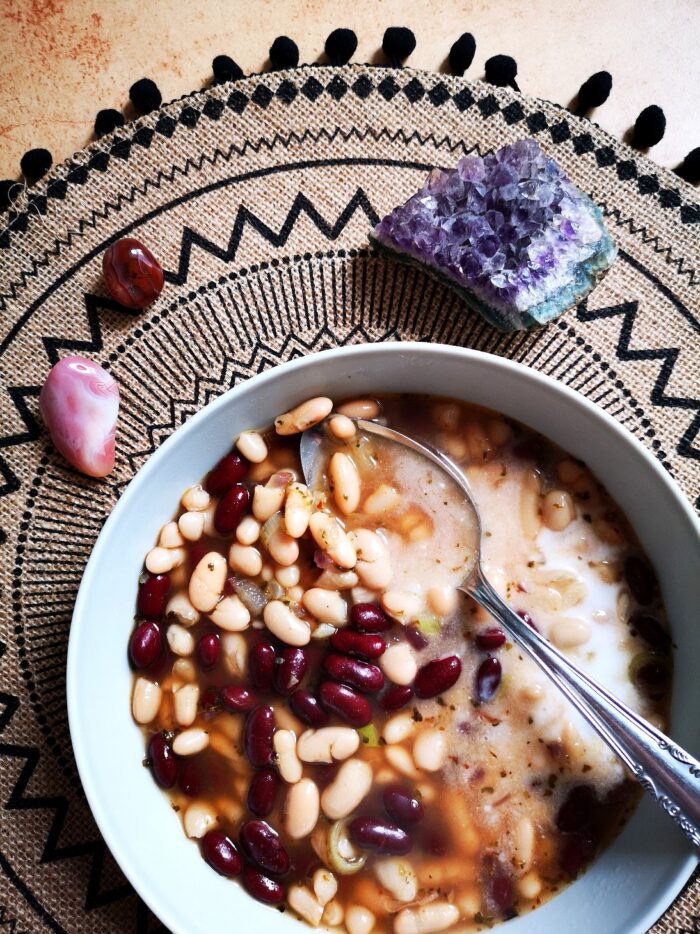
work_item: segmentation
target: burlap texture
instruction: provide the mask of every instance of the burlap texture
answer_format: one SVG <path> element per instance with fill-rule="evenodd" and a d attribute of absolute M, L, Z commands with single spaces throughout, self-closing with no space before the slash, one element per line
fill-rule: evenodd
<path fill-rule="evenodd" d="M 697 264 L 700 253 L 700 205 L 693 189 L 583 121 L 550 104 L 460 79 L 404 70 L 351 66 L 305 68 L 247 79 L 175 102 L 78 154 L 37 188 L 0 238 L 1 412 L 0 509 L 3 656 L 0 660 L 0 773 L 2 777 L 0 923 L 18 931 L 110 932 L 154 929 L 157 923 L 135 897 L 103 845 L 84 800 L 70 749 L 64 695 L 66 644 L 73 601 L 94 539 L 122 488 L 163 439 L 203 404 L 249 375 L 299 354 L 349 342 L 424 339 L 475 347 L 520 360 L 577 388 L 620 420 L 655 453 L 693 502 L 698 495 L 700 331 Z M 414 270 L 382 260 L 366 249 L 368 224 L 419 186 L 428 167 L 452 165 L 466 151 L 485 151 L 533 133 L 604 211 L 621 256 L 589 301 L 544 330 L 507 336 L 494 331 L 444 288 Z M 120 384 L 122 397 L 116 470 L 106 481 L 90 481 L 72 472 L 53 452 L 38 421 L 37 394 L 50 365 L 67 352 L 85 353 L 109 368 Z M 126 315 L 107 299 L 101 279 L 101 256 L 108 243 L 130 233 L 149 245 L 168 273 L 160 301 L 141 315 Z M 679 933 L 697 930 L 700 884 L 687 889 L 653 930 Z"/>

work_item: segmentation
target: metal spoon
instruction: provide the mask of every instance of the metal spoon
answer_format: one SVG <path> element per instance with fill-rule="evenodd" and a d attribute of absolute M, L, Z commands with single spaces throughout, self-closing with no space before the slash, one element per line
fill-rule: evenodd
<path fill-rule="evenodd" d="M 478 530 L 478 541 L 473 562 L 459 588 L 491 614 L 551 679 L 616 754 L 641 785 L 672 818 L 696 847 L 700 847 L 700 763 L 582 671 L 525 622 L 496 592 L 484 575 L 480 559 L 481 524 L 480 515 L 464 473 L 448 456 L 424 442 L 420 442 L 396 430 L 363 419 L 352 419 L 360 431 L 404 446 L 433 462 L 453 480 L 464 494 L 465 508 L 471 510 Z M 300 445 L 301 464 L 307 484 L 312 485 L 320 470 L 324 456 L 324 444 L 328 439 L 321 424 L 302 433 Z"/>

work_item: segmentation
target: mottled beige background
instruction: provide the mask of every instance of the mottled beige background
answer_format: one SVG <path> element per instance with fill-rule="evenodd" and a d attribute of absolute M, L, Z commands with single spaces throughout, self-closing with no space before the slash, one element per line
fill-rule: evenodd
<path fill-rule="evenodd" d="M 691 148 L 700 145 L 700 0 L 445 0 L 149 0 L 0 0 L 0 177 L 16 177 L 20 157 L 27 148 L 45 145 L 59 161 L 90 140 L 95 113 L 102 107 L 124 107 L 130 83 L 142 76 L 154 78 L 166 101 L 204 85 L 211 76 L 211 60 L 215 54 L 228 53 L 248 72 L 263 70 L 271 41 L 279 34 L 289 34 L 299 45 L 303 63 L 317 60 L 328 32 L 339 25 L 353 28 L 359 37 L 356 61 L 383 61 L 379 50 L 384 29 L 390 25 L 409 25 L 417 35 L 417 48 L 409 62 L 416 67 L 441 69 L 452 42 L 463 30 L 474 33 L 478 50 L 468 76 L 482 77 L 484 60 L 496 53 L 512 54 L 518 62 L 520 87 L 525 92 L 567 105 L 584 79 L 602 68 L 614 74 L 612 98 L 594 115 L 602 126 L 621 138 L 644 106 L 656 102 L 666 111 L 668 127 L 665 139 L 651 153 L 660 163 L 674 167 Z"/>

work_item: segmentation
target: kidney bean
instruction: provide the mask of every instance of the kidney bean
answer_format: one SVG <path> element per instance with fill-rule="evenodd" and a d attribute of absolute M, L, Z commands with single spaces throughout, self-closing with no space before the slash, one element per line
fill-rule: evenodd
<path fill-rule="evenodd" d="M 162 635 L 159 625 L 154 620 L 147 620 L 136 626 L 131 635 L 129 645 L 129 655 L 134 668 L 143 669 L 154 663 L 161 654 L 163 642 Z"/>
<path fill-rule="evenodd" d="M 424 807 L 421 801 L 399 784 L 395 783 L 385 786 L 382 795 L 384 806 L 389 816 L 401 826 L 406 827 L 412 827 L 421 821 L 424 816 Z"/>
<path fill-rule="evenodd" d="M 386 649 L 386 642 L 378 635 L 367 633 L 360 633 L 347 628 L 336 631 L 330 638 L 330 644 L 335 649 L 346 654 L 372 659 L 380 657 Z"/>
<path fill-rule="evenodd" d="M 398 826 L 379 818 L 367 817 L 357 817 L 349 825 L 350 835 L 354 843 L 362 849 L 368 849 L 383 855 L 404 855 L 412 849 L 413 841 L 410 835 Z"/>
<path fill-rule="evenodd" d="M 230 685 L 221 689 L 220 695 L 222 706 L 230 712 L 238 713 L 251 711 L 258 703 L 258 699 L 254 692 L 245 687 L 236 685 Z"/>
<path fill-rule="evenodd" d="M 650 614 L 643 611 L 637 611 L 631 616 L 629 621 L 630 625 L 644 641 L 651 645 L 658 647 L 665 647 L 669 645 L 671 641 L 671 636 L 658 619 Z"/>
<path fill-rule="evenodd" d="M 210 633 L 202 636 L 197 644 L 197 654 L 200 665 L 204 670 L 213 668 L 216 664 L 220 655 L 220 643 L 218 635 Z"/>
<path fill-rule="evenodd" d="M 285 889 L 280 883 L 251 868 L 248 867 L 243 870 L 242 879 L 243 886 L 248 893 L 257 900 L 266 904 L 273 905 L 278 905 L 285 899 Z"/>
<path fill-rule="evenodd" d="M 423 826 L 419 840 L 421 849 L 429 854 L 437 856 L 443 856 L 448 852 L 449 846 L 448 841 L 449 835 L 443 827 L 431 826 Z"/>
<path fill-rule="evenodd" d="M 200 704 L 204 710 L 212 710 L 221 704 L 221 698 L 218 689 L 213 686 L 208 686 L 201 695 Z"/>
<path fill-rule="evenodd" d="M 157 784 L 164 788 L 172 788 L 177 780 L 178 770 L 178 759 L 161 732 L 151 735 L 147 749 L 148 762 Z"/>
<path fill-rule="evenodd" d="M 414 694 L 413 689 L 410 685 L 395 685 L 390 687 L 379 699 L 379 703 L 382 708 L 387 711 L 392 711 L 400 709 L 410 701 Z"/>
<path fill-rule="evenodd" d="M 350 615 L 350 622 L 357 630 L 367 633 L 376 633 L 386 631 L 392 628 L 393 622 L 384 612 L 381 607 L 376 604 L 368 603 L 358 603 L 351 608 Z"/>
<path fill-rule="evenodd" d="M 477 671 L 475 681 L 475 694 L 476 698 L 479 703 L 485 703 L 491 700 L 494 696 L 500 684 L 502 675 L 501 663 L 494 657 L 488 657 L 482 661 Z"/>
<path fill-rule="evenodd" d="M 271 764 L 273 760 L 273 745 L 272 740 L 275 727 L 275 721 L 273 709 L 268 706 L 258 706 L 248 714 L 244 730 L 244 747 L 247 756 L 254 768 L 262 768 Z"/>
<path fill-rule="evenodd" d="M 564 873 L 571 877 L 576 876 L 583 866 L 593 858 L 596 846 L 592 836 L 585 834 L 571 834 L 562 840 L 559 852 L 559 866 Z"/>
<path fill-rule="evenodd" d="M 406 639 L 413 648 L 420 651 L 428 646 L 429 642 L 428 638 L 415 626 L 405 626 L 403 631 L 405 635 Z"/>
<path fill-rule="evenodd" d="M 328 653 L 323 660 L 323 667 L 330 676 L 349 685 L 364 693 L 377 693 L 384 685 L 384 677 L 381 671 L 377 666 L 346 655 L 342 655 L 338 653 Z"/>
<path fill-rule="evenodd" d="M 490 627 L 478 633 L 475 640 L 476 644 L 479 649 L 490 651 L 499 648 L 505 643 L 506 639 L 505 633 L 499 627 Z"/>
<path fill-rule="evenodd" d="M 248 820 L 240 828 L 240 843 L 247 856 L 261 868 L 272 875 L 283 875 L 290 869 L 290 858 L 277 833 L 269 824 L 260 820 Z"/>
<path fill-rule="evenodd" d="M 237 876 L 241 872 L 242 862 L 234 842 L 222 832 L 215 830 L 209 830 L 201 840 L 201 850 L 205 860 L 214 870 L 223 876 L 230 878 Z"/>
<path fill-rule="evenodd" d="M 503 866 L 490 855 L 484 858 L 483 875 L 483 881 L 487 894 L 487 898 L 498 913 L 503 914 L 512 906 L 514 898 L 513 882 L 511 877 Z"/>
<path fill-rule="evenodd" d="M 223 535 L 234 531 L 244 516 L 248 507 L 250 496 L 248 489 L 244 485 L 237 484 L 227 491 L 219 501 L 214 514 L 214 524 L 217 531 Z"/>
<path fill-rule="evenodd" d="M 284 695 L 289 694 L 297 688 L 303 678 L 307 665 L 307 654 L 303 648 L 297 647 L 284 647 L 274 667 L 274 686 L 276 691 Z"/>
<path fill-rule="evenodd" d="M 556 818 L 556 826 L 562 833 L 577 833 L 590 825 L 596 803 L 595 791 L 588 785 L 579 785 L 572 788 L 559 809 Z"/>
<path fill-rule="evenodd" d="M 454 685 L 461 674 L 462 665 L 460 659 L 456 656 L 448 656 L 443 658 L 434 660 L 424 665 L 418 670 L 414 684 L 414 689 L 417 696 L 421 698 L 430 698 L 442 693 Z"/>
<path fill-rule="evenodd" d="M 536 632 L 540 631 L 530 614 L 523 610 L 517 610 L 517 615 L 529 626 Z"/>
<path fill-rule="evenodd" d="M 235 485 L 240 483 L 245 477 L 247 473 L 247 463 L 237 454 L 232 452 L 225 455 L 221 459 L 209 473 L 204 483 L 205 490 L 212 495 L 220 496 Z"/>
<path fill-rule="evenodd" d="M 300 689 L 292 694 L 289 701 L 291 707 L 296 716 L 304 722 L 313 727 L 321 727 L 327 725 L 330 719 L 328 715 L 321 705 L 318 699 L 309 691 L 305 689 Z"/>
<path fill-rule="evenodd" d="M 138 593 L 137 604 L 138 613 L 145 617 L 158 617 L 162 615 L 170 588 L 170 577 L 168 573 L 162 574 L 150 575 L 140 584 Z"/>
<path fill-rule="evenodd" d="M 319 688 L 319 694 L 321 702 L 325 708 L 356 727 L 366 726 L 372 719 L 372 710 L 368 700 L 364 697 L 345 685 L 327 681 L 322 683 Z"/>
<path fill-rule="evenodd" d="M 250 676 L 253 686 L 261 690 L 267 690 L 271 687 L 272 683 L 275 665 L 275 650 L 272 644 L 268 642 L 260 642 L 252 647 L 249 654 L 249 659 L 248 663 Z"/>
<path fill-rule="evenodd" d="M 635 600 L 642 605 L 647 605 L 652 602 L 656 588 L 656 581 L 652 570 L 646 562 L 637 556 L 632 555 L 627 558 L 624 565 L 624 576 Z"/>
<path fill-rule="evenodd" d="M 270 767 L 254 774 L 249 785 L 247 800 L 247 808 L 258 817 L 267 817 L 274 807 L 275 800 L 280 784 L 280 780 L 276 772 Z"/>
<path fill-rule="evenodd" d="M 204 790 L 207 784 L 206 776 L 201 766 L 195 758 L 186 758 L 181 763 L 178 779 L 178 785 L 181 791 L 189 797 L 198 797 Z"/>

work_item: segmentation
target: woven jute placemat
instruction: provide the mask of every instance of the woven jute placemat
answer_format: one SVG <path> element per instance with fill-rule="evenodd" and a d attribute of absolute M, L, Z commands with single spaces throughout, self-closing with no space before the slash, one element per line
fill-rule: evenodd
<path fill-rule="evenodd" d="M 567 383 L 607 410 L 650 448 L 694 503 L 698 494 L 700 407 L 700 205 L 692 188 L 558 107 L 478 83 L 405 69 L 311 67 L 249 78 L 177 101 L 81 152 L 31 192 L 0 236 L 0 449 L 0 565 L 2 632 L 0 715 L 1 837 L 0 925 L 11 931 L 115 932 L 159 929 L 106 850 L 86 805 L 71 752 L 64 697 L 66 649 L 72 607 L 86 560 L 104 519 L 132 476 L 167 435 L 210 400 L 247 377 L 295 356 L 351 342 L 418 339 L 462 345 L 508 356 Z M 485 151 L 530 134 L 555 156 L 576 183 L 600 204 L 621 251 L 617 263 L 589 300 L 547 328 L 512 335 L 496 332 L 445 289 L 420 273 L 377 257 L 367 248 L 368 225 L 418 187 L 429 167 L 451 165 L 464 153 Z M 111 370 L 122 389 L 116 471 L 105 481 L 78 476 L 53 452 L 38 417 L 37 394 L 51 364 L 67 353 L 87 354 Z M 142 314 L 128 315 L 105 296 L 100 259 L 107 245 L 128 233 L 147 243 L 166 269 L 166 288 L 157 303 Z M 700 883 L 691 884 L 654 929 L 657 933 L 698 931 Z"/>

